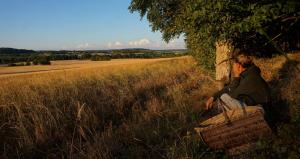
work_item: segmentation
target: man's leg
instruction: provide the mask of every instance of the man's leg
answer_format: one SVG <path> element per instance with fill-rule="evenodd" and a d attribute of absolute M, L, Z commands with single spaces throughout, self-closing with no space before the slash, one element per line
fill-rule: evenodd
<path fill-rule="evenodd" d="M 221 95 L 220 99 L 222 99 L 220 100 L 226 104 L 224 106 L 225 110 L 229 111 L 227 110 L 237 109 L 241 109 L 246 106 L 246 104 L 238 100 L 231 97 L 226 93 L 222 94 L 224 95 Z"/>

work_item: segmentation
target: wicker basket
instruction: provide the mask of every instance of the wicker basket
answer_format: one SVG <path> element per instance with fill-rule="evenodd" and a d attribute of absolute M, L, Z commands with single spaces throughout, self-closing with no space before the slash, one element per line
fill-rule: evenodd
<path fill-rule="evenodd" d="M 248 106 L 244 109 L 240 109 L 225 111 L 221 114 L 215 116 L 201 123 L 200 123 L 199 127 L 195 128 L 196 132 L 200 135 L 203 142 L 207 144 L 210 148 L 217 149 L 226 149 L 228 150 L 243 146 L 244 145 L 248 145 L 258 140 L 262 136 L 272 132 L 264 118 L 264 113 L 262 107 L 252 106 Z"/>

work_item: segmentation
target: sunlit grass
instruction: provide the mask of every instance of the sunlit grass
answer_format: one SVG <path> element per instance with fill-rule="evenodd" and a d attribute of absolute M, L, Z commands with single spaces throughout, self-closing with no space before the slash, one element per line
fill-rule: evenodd
<path fill-rule="evenodd" d="M 40 74 L 33 74 L 18 76 L 2 77 L 0 92 L 0 106 L 1 143 L 1 154 L 12 157 L 32 157 L 51 156 L 60 157 L 64 156 L 68 158 L 77 156 L 91 158 L 97 157 L 104 158 L 112 158 L 124 155 L 131 156 L 135 158 L 147 155 L 161 157 L 160 154 L 166 154 L 168 144 L 174 144 L 169 138 L 177 138 L 181 130 L 192 120 L 186 115 L 192 113 L 193 107 L 201 104 L 201 97 L 209 92 L 201 93 L 200 91 L 208 90 L 207 84 L 212 82 L 207 74 L 196 67 L 196 62 L 189 57 L 168 59 L 147 62 L 141 61 L 137 63 L 106 67 L 97 67 L 73 70 L 62 72 L 51 72 Z"/>
<path fill-rule="evenodd" d="M 7 76 L 22 75 L 26 74 L 28 75 L 45 73 L 54 72 L 63 72 L 72 70 L 93 69 L 93 68 L 100 69 L 110 67 L 116 67 L 125 65 L 144 64 L 156 62 L 161 61 L 169 60 L 171 58 L 157 58 L 155 59 L 114 59 L 110 61 L 101 61 L 79 60 L 73 60 L 53 61 L 52 60 L 51 65 L 43 65 L 21 66 L 17 66 L 13 67 L 1 66 L 0 69 L 0 77 Z M 185 57 L 178 57 L 181 58 L 187 58 Z"/>
<path fill-rule="evenodd" d="M 201 117 L 204 103 L 216 88 L 215 83 L 210 73 L 201 69 L 191 57 L 183 57 L 181 58 L 167 59 L 114 65 L 89 67 L 60 71 L 4 76 L 0 77 L 0 157 L 17 158 L 213 158 L 223 157 L 224 153 L 215 153 L 202 144 L 193 132 L 193 128 Z M 279 70 L 285 65 L 285 59 L 280 56 L 272 59 L 262 59 L 255 61 L 262 69 L 264 77 L 270 82 L 274 79 L 281 79 Z M 299 75 L 295 74 L 279 84 L 275 83 L 274 86 L 285 86 L 278 91 L 284 94 L 282 98 L 296 104 L 300 99 L 296 89 L 299 85 Z M 290 57 L 299 61 L 298 56 Z M 297 116 L 297 110 L 293 115 Z M 291 108 L 298 110 L 295 106 Z M 283 90 L 288 90 L 286 94 Z"/>

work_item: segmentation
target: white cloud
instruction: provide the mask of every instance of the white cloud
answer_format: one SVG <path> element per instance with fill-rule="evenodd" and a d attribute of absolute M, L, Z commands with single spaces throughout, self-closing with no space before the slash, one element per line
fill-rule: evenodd
<path fill-rule="evenodd" d="M 175 39 L 173 40 L 172 40 L 168 43 L 163 42 L 162 48 L 163 47 L 165 47 L 167 49 L 179 49 L 186 48 L 186 46 L 184 42 L 182 41 L 177 40 L 179 39 Z"/>
<path fill-rule="evenodd" d="M 110 42 L 107 44 L 108 48 L 111 48 L 112 47 L 112 43 Z"/>
<path fill-rule="evenodd" d="M 145 47 L 149 45 L 150 43 L 151 45 L 151 41 L 146 38 L 143 38 L 139 40 L 131 41 L 129 42 L 129 46 L 140 47 Z"/>
<path fill-rule="evenodd" d="M 82 50 L 89 49 L 95 49 L 96 45 L 94 44 L 86 43 L 82 43 L 84 44 L 80 44 L 76 46 L 76 49 Z"/>
<path fill-rule="evenodd" d="M 61 48 L 63 49 L 69 50 L 67 49 L 84 50 L 103 49 L 117 49 L 132 48 L 136 48 L 155 49 L 182 49 L 186 48 L 184 41 L 181 39 L 177 39 L 173 40 L 168 43 L 166 43 L 160 40 L 156 40 L 156 41 L 148 39 L 149 38 L 142 38 L 140 39 L 132 40 L 127 42 L 121 41 L 120 40 L 116 41 L 112 41 L 105 44 L 98 44 L 86 42 L 81 44 L 64 46 Z"/>
<path fill-rule="evenodd" d="M 110 49 L 119 49 L 124 47 L 125 45 L 121 42 L 117 41 L 115 42 L 110 42 L 107 44 L 107 48 Z"/>
<path fill-rule="evenodd" d="M 129 43 L 124 43 L 119 41 L 113 42 L 109 42 L 107 45 L 108 48 L 111 49 L 131 48 L 138 48 L 155 49 L 182 49 L 186 48 L 185 44 L 183 40 L 177 39 L 173 40 L 168 43 L 166 43 L 162 41 L 154 41 L 150 40 L 147 38 L 143 38 L 135 40 L 134 40 L 127 42 Z"/>
<path fill-rule="evenodd" d="M 116 41 L 114 45 L 118 47 L 123 46 L 123 43 L 122 43 L 118 41 Z"/>
<path fill-rule="evenodd" d="M 140 39 L 127 42 L 129 43 L 124 43 L 119 41 L 113 42 L 109 42 L 107 45 L 107 46 L 109 49 L 113 49 L 130 48 L 140 47 L 143 48 L 150 48 L 151 46 L 151 42 L 150 40 L 146 38 L 144 38 Z"/>

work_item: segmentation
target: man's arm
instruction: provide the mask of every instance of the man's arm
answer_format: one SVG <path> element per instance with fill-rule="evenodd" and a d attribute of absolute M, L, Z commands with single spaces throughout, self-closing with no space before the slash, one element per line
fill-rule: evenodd
<path fill-rule="evenodd" d="M 240 81 L 240 77 L 234 77 L 232 81 L 231 81 L 229 85 L 225 86 L 224 88 L 217 92 L 213 95 L 214 100 L 215 100 L 221 96 L 221 95 L 225 93 L 229 93 L 235 90 L 238 86 Z"/>
<path fill-rule="evenodd" d="M 216 99 L 220 98 L 221 95 L 225 93 L 229 93 L 235 90 L 238 86 L 240 82 L 240 77 L 234 77 L 232 81 L 231 81 L 229 85 L 226 86 L 221 90 L 217 92 L 211 97 L 207 100 L 206 105 L 206 109 L 208 109 L 212 108 L 213 104 L 213 103 Z"/>

